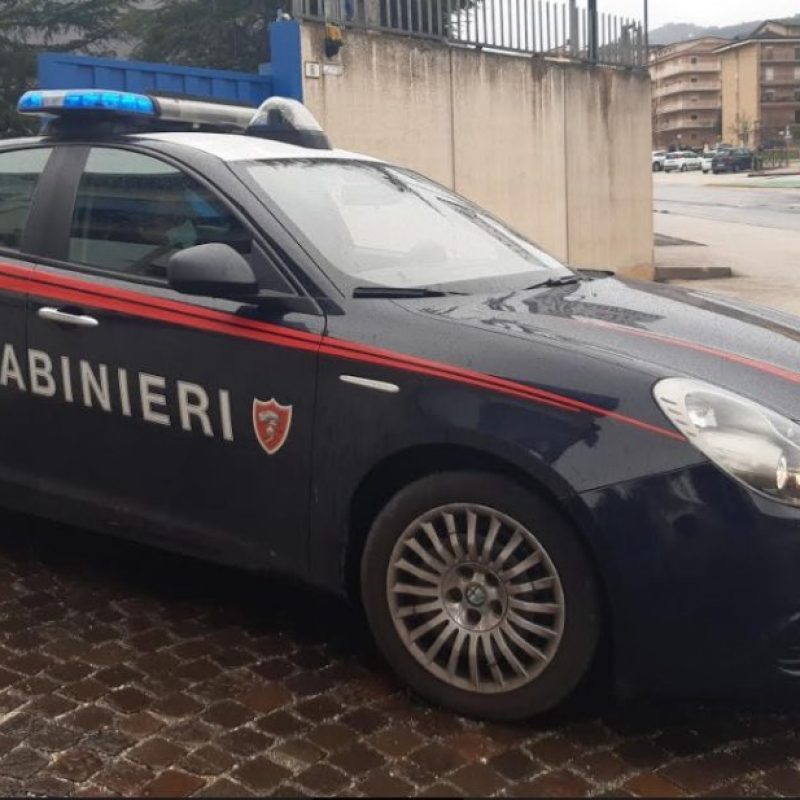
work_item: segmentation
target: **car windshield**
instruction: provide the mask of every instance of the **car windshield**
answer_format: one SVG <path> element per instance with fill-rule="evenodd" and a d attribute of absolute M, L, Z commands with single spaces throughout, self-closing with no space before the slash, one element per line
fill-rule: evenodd
<path fill-rule="evenodd" d="M 235 168 L 252 187 L 268 196 L 270 208 L 320 255 L 322 264 L 326 262 L 345 275 L 352 286 L 403 289 L 434 289 L 457 292 L 488 291 L 523 288 L 549 280 L 572 275 L 561 263 L 482 210 L 440 186 L 409 171 L 377 163 L 333 160 L 300 159 L 242 163 Z"/>

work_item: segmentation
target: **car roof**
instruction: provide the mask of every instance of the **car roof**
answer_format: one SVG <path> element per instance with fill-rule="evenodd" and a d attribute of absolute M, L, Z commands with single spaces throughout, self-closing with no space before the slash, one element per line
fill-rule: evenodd
<path fill-rule="evenodd" d="M 219 158 L 227 162 L 306 158 L 321 159 L 341 159 L 380 162 L 380 160 L 370 156 L 341 149 L 322 150 L 306 148 L 277 141 L 241 135 L 228 134 L 184 132 L 134 134 L 120 137 L 116 141 L 139 141 L 143 140 L 176 144 L 195 149 Z M 40 143 L 58 143 L 59 140 L 46 137 L 27 137 L 0 141 L 0 150 Z M 108 144 L 108 140 L 98 140 L 97 145 Z"/>
<path fill-rule="evenodd" d="M 142 133 L 119 137 L 116 141 L 145 141 L 169 143 L 194 149 L 217 157 L 226 162 L 297 159 L 302 158 L 318 160 L 341 159 L 377 162 L 381 161 L 369 156 L 340 149 L 327 150 L 306 148 L 273 140 L 235 134 L 188 132 L 164 133 Z M 0 151 L 17 147 L 40 143 L 58 143 L 59 140 L 43 137 L 29 137 L 0 141 Z M 108 144 L 108 140 L 98 140 L 97 144 Z"/>

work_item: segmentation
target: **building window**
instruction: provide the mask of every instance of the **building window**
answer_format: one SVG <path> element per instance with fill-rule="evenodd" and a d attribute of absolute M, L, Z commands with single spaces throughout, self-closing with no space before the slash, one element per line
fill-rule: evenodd
<path fill-rule="evenodd" d="M 767 102 L 773 102 L 775 99 L 775 92 L 771 90 L 769 90 L 764 92 L 764 101 Z"/>
<path fill-rule="evenodd" d="M 796 66 L 794 68 L 794 80 L 800 80 L 800 67 Z"/>
<path fill-rule="evenodd" d="M 773 67 L 766 67 L 764 70 L 764 80 L 769 81 L 774 80 L 775 75 L 775 71 Z"/>
<path fill-rule="evenodd" d="M 772 60 L 774 57 L 774 49 L 771 47 L 766 47 L 764 53 L 764 58 L 767 60 Z"/>
<path fill-rule="evenodd" d="M 693 121 L 698 119 L 698 115 L 696 114 L 692 114 L 691 116 L 691 120 L 693 120 Z"/>
<path fill-rule="evenodd" d="M 697 83 L 698 79 L 697 77 L 692 77 L 691 79 L 691 83 Z"/>
<path fill-rule="evenodd" d="M 796 110 L 795 113 L 794 118 L 795 116 L 795 123 L 800 123 L 800 110 Z"/>
<path fill-rule="evenodd" d="M 794 93 L 794 96 L 795 102 L 800 102 L 800 89 L 796 89 Z"/>
<path fill-rule="evenodd" d="M 697 64 L 698 62 L 698 61 L 697 57 L 691 57 L 690 62 L 692 64 Z"/>
<path fill-rule="evenodd" d="M 800 47 L 795 47 L 794 54 L 795 52 L 795 60 L 796 60 L 800 61 Z"/>
<path fill-rule="evenodd" d="M 696 133 L 692 133 L 691 135 L 691 139 L 694 140 L 698 139 L 697 138 L 697 134 Z"/>

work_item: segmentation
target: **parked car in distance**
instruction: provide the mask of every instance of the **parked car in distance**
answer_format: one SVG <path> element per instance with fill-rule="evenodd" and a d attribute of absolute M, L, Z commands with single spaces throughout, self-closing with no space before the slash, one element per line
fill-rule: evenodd
<path fill-rule="evenodd" d="M 704 174 L 708 174 L 712 169 L 713 163 L 713 159 L 717 151 L 713 150 L 705 151 L 701 156 L 701 169 Z"/>
<path fill-rule="evenodd" d="M 697 170 L 701 169 L 702 161 L 700 157 L 692 151 L 678 151 L 668 154 L 664 162 L 663 168 L 665 172 L 679 171 L 684 172 L 691 170 Z"/>
<path fill-rule="evenodd" d="M 754 155 L 751 150 L 742 148 L 731 148 L 729 149 L 722 149 L 717 151 L 712 161 L 712 170 L 714 174 L 726 172 L 737 172 L 753 169 Z"/>
<path fill-rule="evenodd" d="M 667 151 L 660 150 L 658 151 L 652 151 L 652 171 L 655 172 L 663 171 L 664 167 L 664 162 L 668 154 Z"/>

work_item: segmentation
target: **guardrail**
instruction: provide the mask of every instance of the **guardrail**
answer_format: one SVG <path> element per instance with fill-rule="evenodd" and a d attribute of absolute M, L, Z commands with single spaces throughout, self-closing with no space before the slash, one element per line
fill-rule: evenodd
<path fill-rule="evenodd" d="M 647 43 L 644 26 L 640 20 L 607 14 L 579 6 L 578 0 L 396 0 L 291 0 L 293 16 L 353 27 L 358 27 L 444 41 L 450 44 L 481 49 L 512 52 L 615 66 L 647 68 Z"/>

